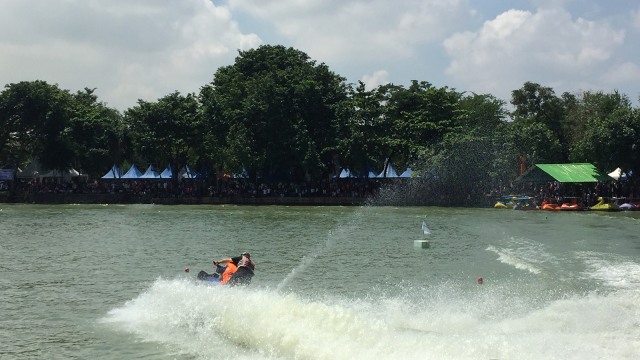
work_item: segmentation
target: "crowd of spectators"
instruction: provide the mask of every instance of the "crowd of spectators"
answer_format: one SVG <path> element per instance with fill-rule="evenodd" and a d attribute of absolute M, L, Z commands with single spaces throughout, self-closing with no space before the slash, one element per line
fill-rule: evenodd
<path fill-rule="evenodd" d="M 179 181 L 170 179 L 136 180 L 102 180 L 86 181 L 78 177 L 65 181 L 61 179 L 47 178 L 20 179 L 16 184 L 16 191 L 32 194 L 44 193 L 109 194 L 121 194 L 150 195 L 154 197 L 188 196 L 193 197 L 323 197 L 366 197 L 376 194 L 382 183 L 392 180 L 376 179 L 335 179 L 316 182 L 294 182 L 286 181 L 254 183 L 245 179 L 223 179 L 212 183 L 205 180 L 195 179 L 183 179 Z M 393 179 L 400 182 L 407 179 Z"/>
<path fill-rule="evenodd" d="M 550 182 L 542 184 L 530 183 L 510 184 L 487 193 L 482 191 L 483 185 L 467 187 L 464 192 L 437 184 L 409 178 L 351 178 L 347 179 L 337 178 L 314 182 L 303 182 L 281 181 L 271 182 L 263 181 L 253 182 L 246 179 L 227 178 L 211 181 L 196 179 L 187 179 L 121 180 L 98 180 L 88 181 L 80 176 L 66 181 L 58 178 L 28 179 L 19 179 L 16 183 L 16 193 L 37 194 L 120 194 L 147 195 L 153 198 L 197 198 L 208 197 L 231 198 L 308 197 L 359 198 L 373 198 L 392 185 L 417 183 L 421 185 L 404 187 L 407 198 L 415 199 L 421 196 L 421 202 L 433 205 L 492 206 L 501 195 L 524 195 L 533 197 L 537 206 L 545 200 L 560 204 L 566 201 L 578 199 L 580 205 L 591 206 L 597 203 L 599 197 L 610 198 L 624 198 L 634 202 L 640 202 L 640 185 L 634 177 L 624 181 L 612 181 L 593 183 L 570 183 Z M 9 186 L 2 186 L 0 191 L 7 191 Z"/>

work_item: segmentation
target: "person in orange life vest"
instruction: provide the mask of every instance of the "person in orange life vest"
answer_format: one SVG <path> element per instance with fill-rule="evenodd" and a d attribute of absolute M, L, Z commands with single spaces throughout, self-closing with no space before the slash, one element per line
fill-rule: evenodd
<path fill-rule="evenodd" d="M 230 279 L 227 283 L 231 286 L 240 285 L 247 285 L 251 283 L 251 279 L 254 275 L 255 265 L 254 261 L 251 260 L 249 253 L 245 252 L 240 255 L 240 256 L 224 259 L 218 261 L 214 261 L 214 265 L 223 264 L 232 264 L 237 266 L 237 270 L 232 274 Z"/>
<path fill-rule="evenodd" d="M 221 279 L 220 284 L 225 285 L 223 284 L 227 284 L 230 280 L 232 276 L 236 271 L 237 270 L 237 266 L 232 262 L 228 262 L 227 264 L 226 262 L 226 267 L 225 271 L 221 274 Z"/>

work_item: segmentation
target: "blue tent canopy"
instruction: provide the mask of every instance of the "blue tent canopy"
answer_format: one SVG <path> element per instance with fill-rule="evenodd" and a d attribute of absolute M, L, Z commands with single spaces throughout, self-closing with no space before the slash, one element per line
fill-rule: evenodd
<path fill-rule="evenodd" d="M 143 174 L 138 178 L 145 179 L 159 179 L 160 177 L 161 176 L 157 173 L 159 172 L 154 171 L 152 165 L 149 165 L 147 169 L 144 174 Z"/>
<path fill-rule="evenodd" d="M 120 170 L 118 166 L 114 164 L 112 168 L 104 175 L 100 178 L 103 179 L 114 179 L 121 178 L 122 175 Z"/>
<path fill-rule="evenodd" d="M 139 178 L 142 174 L 137 168 L 134 163 L 129 170 L 125 174 L 120 177 L 123 179 L 135 179 Z"/>
<path fill-rule="evenodd" d="M 408 178 L 412 176 L 413 172 L 411 168 L 409 167 L 398 177 L 404 178 Z"/>
<path fill-rule="evenodd" d="M 165 169 L 164 171 L 163 171 L 159 174 L 160 178 L 167 179 L 169 179 L 173 177 L 173 173 L 170 165 L 168 165 Z"/>

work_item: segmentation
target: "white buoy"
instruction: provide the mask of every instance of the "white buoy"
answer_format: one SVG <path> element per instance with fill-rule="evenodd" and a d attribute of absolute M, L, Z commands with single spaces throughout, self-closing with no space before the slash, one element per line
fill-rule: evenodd
<path fill-rule="evenodd" d="M 429 248 L 430 244 L 428 240 L 414 240 L 414 247 L 417 248 Z"/>
<path fill-rule="evenodd" d="M 422 230 L 424 235 L 430 235 L 431 233 L 425 221 L 423 221 L 422 224 Z"/>

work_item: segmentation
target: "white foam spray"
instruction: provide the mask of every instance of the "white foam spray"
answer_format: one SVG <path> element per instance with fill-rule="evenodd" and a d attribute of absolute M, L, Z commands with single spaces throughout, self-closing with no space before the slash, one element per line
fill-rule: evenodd
<path fill-rule="evenodd" d="M 471 292 L 467 285 L 451 283 L 423 289 L 406 289 L 406 294 L 386 295 L 365 299 L 323 297 L 314 299 L 262 289 L 206 286 L 191 280 L 165 280 L 159 279 L 146 291 L 134 299 L 108 313 L 103 322 L 117 331 L 127 331 L 140 340 L 159 343 L 170 354 L 183 354 L 187 357 L 202 359 L 376 359 L 389 357 L 407 359 L 574 359 L 597 358 L 634 359 L 640 355 L 640 316 L 637 310 L 640 293 L 628 291 L 581 296 L 552 300 L 539 293 L 532 293 L 530 297 L 512 296 L 525 290 L 526 286 L 475 286 Z"/>

